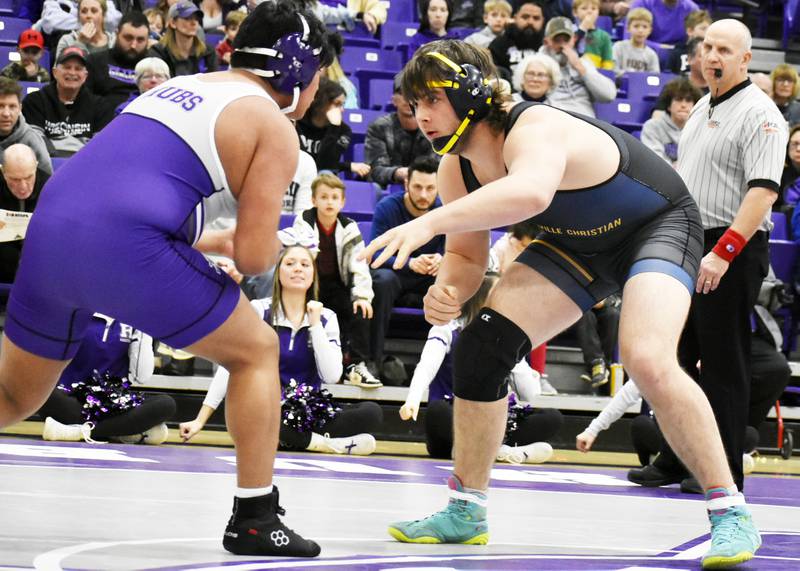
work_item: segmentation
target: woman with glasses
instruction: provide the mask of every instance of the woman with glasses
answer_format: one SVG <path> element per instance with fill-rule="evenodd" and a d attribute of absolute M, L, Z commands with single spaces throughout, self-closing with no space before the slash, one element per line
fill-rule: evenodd
<path fill-rule="evenodd" d="M 513 101 L 531 101 L 549 103 L 549 95 L 561 81 L 561 74 L 557 63 L 550 57 L 540 54 L 535 54 L 526 57 L 515 69 L 512 80 L 515 91 Z"/>
<path fill-rule="evenodd" d="M 770 75 L 772 82 L 772 98 L 775 103 L 789 124 L 790 128 L 799 123 L 800 123 L 800 102 L 797 101 L 797 97 L 800 93 L 800 84 L 798 81 L 798 73 L 792 65 L 786 64 L 778 64 Z"/>
<path fill-rule="evenodd" d="M 118 114 L 129 104 L 140 95 L 161 84 L 170 78 L 169 66 L 162 59 L 155 57 L 148 57 L 141 60 L 135 67 L 135 81 L 139 92 L 133 92 L 128 99 L 116 108 L 115 113 Z"/>

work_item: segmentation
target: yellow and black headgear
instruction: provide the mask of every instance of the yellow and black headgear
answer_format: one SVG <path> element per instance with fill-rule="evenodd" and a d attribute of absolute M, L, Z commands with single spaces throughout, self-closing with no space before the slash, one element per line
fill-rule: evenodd
<path fill-rule="evenodd" d="M 484 119 L 490 112 L 492 100 L 492 87 L 479 68 L 471 64 L 457 64 L 444 55 L 438 52 L 429 52 L 427 56 L 436 58 L 447 66 L 452 72 L 447 79 L 429 82 L 429 87 L 436 88 L 442 88 L 461 123 L 456 131 L 450 135 L 436 138 L 432 143 L 433 149 L 437 154 L 444 155 L 452 149 L 470 124 Z"/>

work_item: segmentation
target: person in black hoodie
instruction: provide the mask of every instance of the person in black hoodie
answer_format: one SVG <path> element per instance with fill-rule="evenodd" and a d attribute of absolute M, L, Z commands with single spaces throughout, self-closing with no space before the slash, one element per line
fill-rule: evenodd
<path fill-rule="evenodd" d="M 93 135 L 101 130 L 113 117 L 113 109 L 107 106 L 103 99 L 93 94 L 85 85 L 87 74 L 86 66 L 87 54 L 83 49 L 77 46 L 70 46 L 62 51 L 53 70 L 54 81 L 42 89 L 27 96 L 23 101 L 22 110 L 24 116 L 32 127 L 43 134 L 51 156 L 67 157 L 80 150 Z"/>
<path fill-rule="evenodd" d="M 125 15 L 120 23 L 115 42 L 111 49 L 91 54 L 88 59 L 87 68 L 89 73 L 87 81 L 88 88 L 97 95 L 103 97 L 109 107 L 114 108 L 129 98 L 132 93 L 139 93 L 135 80 L 135 65 L 146 56 L 149 32 L 149 24 L 147 18 L 140 12 L 133 11 Z"/>
<path fill-rule="evenodd" d="M 521 0 L 517 3 L 512 3 L 514 11 L 511 21 L 504 32 L 490 43 L 489 50 L 500 75 L 505 79 L 510 80 L 517 64 L 521 62 L 526 56 L 535 54 L 543 44 L 545 21 L 542 5 L 536 0 Z"/>
<path fill-rule="evenodd" d="M 6 149 L 3 163 L 0 167 L 2 174 L 0 178 L 0 208 L 11 211 L 20 212 L 33 212 L 39 197 L 42 188 L 50 175 L 39 167 L 34 151 L 25 144 L 14 144 Z M 18 266 L 23 239 L 0 243 L 0 283 L 13 283 Z"/>
<path fill-rule="evenodd" d="M 343 107 L 345 99 L 345 92 L 341 85 L 321 76 L 318 90 L 312 103 L 303 118 L 295 124 L 299 136 L 301 149 L 313 157 L 319 171 L 329 170 L 338 173 L 339 171 L 352 172 L 363 178 L 369 175 L 371 169 L 369 165 L 359 162 L 342 161 L 342 156 L 352 143 L 352 130 L 343 120 Z"/>

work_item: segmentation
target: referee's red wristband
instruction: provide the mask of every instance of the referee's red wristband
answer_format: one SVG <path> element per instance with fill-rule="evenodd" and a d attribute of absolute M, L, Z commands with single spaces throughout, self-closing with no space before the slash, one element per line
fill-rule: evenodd
<path fill-rule="evenodd" d="M 718 241 L 712 250 L 718 256 L 730 263 L 742 250 L 745 246 L 747 242 L 744 237 L 737 232 L 729 228 Z"/>

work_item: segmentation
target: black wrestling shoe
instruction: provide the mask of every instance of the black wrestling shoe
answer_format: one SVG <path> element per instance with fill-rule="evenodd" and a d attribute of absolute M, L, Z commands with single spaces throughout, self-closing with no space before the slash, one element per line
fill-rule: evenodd
<path fill-rule="evenodd" d="M 278 505 L 279 496 L 277 487 L 273 487 L 273 491 L 269 494 L 253 498 L 234 498 L 233 513 L 227 525 L 222 544 L 226 550 L 237 555 L 252 555 L 298 557 L 315 557 L 321 553 L 321 547 L 313 541 L 305 539 L 283 524 L 277 516 L 285 514 L 285 510 Z"/>
<path fill-rule="evenodd" d="M 672 473 L 664 471 L 652 464 L 650 464 L 642 468 L 637 468 L 629 470 L 627 474 L 627 479 L 636 484 L 646 487 L 658 487 L 681 482 L 686 477 L 686 473 Z"/>

